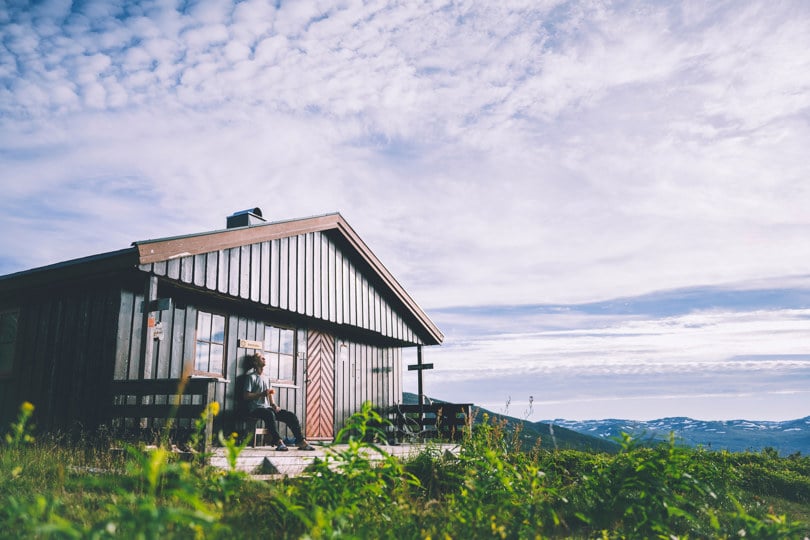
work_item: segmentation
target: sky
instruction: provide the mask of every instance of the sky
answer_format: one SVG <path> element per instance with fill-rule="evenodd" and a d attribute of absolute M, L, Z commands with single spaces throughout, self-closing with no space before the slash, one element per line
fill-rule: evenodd
<path fill-rule="evenodd" d="M 689 416 L 699 419 L 792 419 L 810 415 L 810 5 L 803 0 L 767 1 L 395 1 L 22 1 L 0 0 L 0 275 L 129 246 L 134 241 L 224 228 L 227 214 L 258 206 L 270 221 L 340 212 L 446 335 L 443 346 L 426 348 L 425 392 L 438 399 L 472 403 L 532 420 Z M 406 373 L 405 390 L 416 391 L 413 373 Z"/>

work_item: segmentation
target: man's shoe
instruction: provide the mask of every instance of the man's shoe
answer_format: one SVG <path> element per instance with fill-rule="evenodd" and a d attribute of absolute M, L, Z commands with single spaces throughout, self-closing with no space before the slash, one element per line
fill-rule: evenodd
<path fill-rule="evenodd" d="M 288 447 L 282 442 L 278 444 L 276 448 L 276 451 L 288 451 Z"/>
<path fill-rule="evenodd" d="M 305 440 L 300 441 L 302 442 L 297 443 L 297 448 L 300 450 L 309 451 L 313 451 L 316 449 Z"/>

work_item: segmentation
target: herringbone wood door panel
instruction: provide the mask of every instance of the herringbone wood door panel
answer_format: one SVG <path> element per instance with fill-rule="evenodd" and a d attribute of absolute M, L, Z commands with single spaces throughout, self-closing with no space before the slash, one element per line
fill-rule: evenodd
<path fill-rule="evenodd" d="M 307 339 L 306 374 L 306 419 L 305 426 L 307 438 L 315 440 L 322 439 L 330 439 L 334 437 L 334 367 L 335 341 L 332 335 L 321 332 L 309 330 Z"/>

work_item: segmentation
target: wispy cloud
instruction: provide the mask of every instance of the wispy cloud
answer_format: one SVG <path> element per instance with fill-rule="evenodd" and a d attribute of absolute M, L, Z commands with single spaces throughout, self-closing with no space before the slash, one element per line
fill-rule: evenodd
<path fill-rule="evenodd" d="M 525 306 L 439 310 L 436 321 L 448 332 L 447 345 L 429 353 L 429 360 L 440 366 L 441 375 L 425 374 L 426 394 L 457 402 L 476 395 L 475 402 L 499 412 L 510 402 L 516 409 L 528 408 L 531 395 L 534 408 L 527 418 L 653 418 L 690 415 L 704 419 L 741 418 L 796 418 L 810 414 L 805 402 L 810 374 L 810 356 L 806 350 L 806 336 L 810 315 L 805 289 L 779 290 L 749 289 L 689 289 L 657 295 L 657 302 L 645 297 L 593 304 L 562 306 Z"/>

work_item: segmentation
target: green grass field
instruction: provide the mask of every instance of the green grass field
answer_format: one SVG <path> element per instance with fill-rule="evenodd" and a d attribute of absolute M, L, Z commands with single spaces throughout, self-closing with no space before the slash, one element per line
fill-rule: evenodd
<path fill-rule="evenodd" d="M 242 473 L 205 467 L 201 457 L 183 462 L 165 448 L 129 447 L 125 453 L 111 451 L 109 441 L 89 440 L 73 443 L 43 436 L 33 441 L 28 424 L 32 410 L 26 405 L 4 438 L 0 460 L 0 538 L 364 538 L 503 538 L 803 538 L 810 535 L 810 458 L 795 455 L 784 459 L 773 452 L 751 453 L 712 452 L 681 447 L 671 441 L 652 448 L 639 446 L 630 437 L 618 442 L 621 450 L 612 453 L 536 447 L 527 449 L 520 433 L 503 423 L 484 417 L 466 436 L 456 457 L 444 455 L 428 443 L 421 454 L 405 463 L 386 457 L 372 464 L 363 453 L 374 448 L 374 427 L 382 420 L 367 406 L 338 436 L 344 444 L 324 461 L 316 462 L 305 477 L 268 482 L 255 481 Z M 219 440 L 234 458 L 241 450 L 235 438 Z"/>

